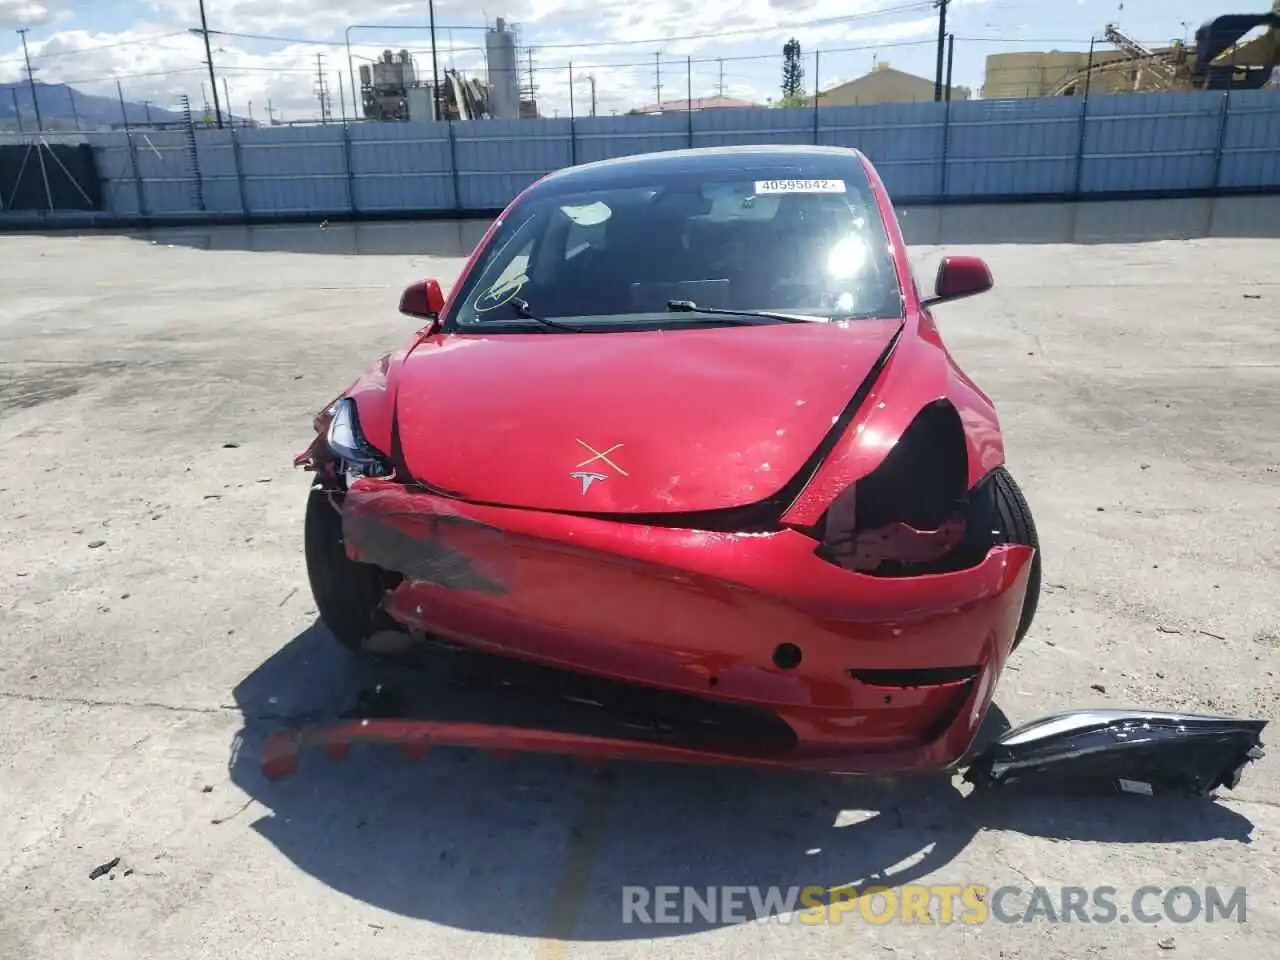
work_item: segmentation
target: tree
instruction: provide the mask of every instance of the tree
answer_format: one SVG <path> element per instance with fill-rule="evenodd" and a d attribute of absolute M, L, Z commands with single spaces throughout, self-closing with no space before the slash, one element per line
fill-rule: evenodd
<path fill-rule="evenodd" d="M 781 89 L 782 96 L 778 106 L 791 107 L 800 105 L 804 99 L 804 70 L 801 61 L 801 47 L 799 41 L 792 37 L 783 47 L 784 58 Z"/>

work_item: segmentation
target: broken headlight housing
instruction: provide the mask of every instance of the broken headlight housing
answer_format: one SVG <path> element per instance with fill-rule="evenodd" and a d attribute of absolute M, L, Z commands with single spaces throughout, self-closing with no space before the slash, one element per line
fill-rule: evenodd
<path fill-rule="evenodd" d="M 365 440 L 360 429 L 355 401 L 348 397 L 340 400 L 334 405 L 326 437 L 329 450 L 339 462 L 341 473 L 351 479 L 363 476 L 375 477 L 386 476 L 390 471 L 386 459 Z"/>

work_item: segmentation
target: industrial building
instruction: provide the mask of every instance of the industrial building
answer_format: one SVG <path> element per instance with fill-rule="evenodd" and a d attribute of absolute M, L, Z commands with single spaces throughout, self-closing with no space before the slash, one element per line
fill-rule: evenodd
<path fill-rule="evenodd" d="M 360 88 L 363 118 L 371 120 L 386 121 L 409 119 L 408 91 L 418 86 L 414 59 L 406 49 L 394 55 L 391 50 L 385 50 L 378 61 L 371 64 L 362 64 L 359 68 Z"/>
<path fill-rule="evenodd" d="M 1084 75 L 1091 63 L 1095 68 L 1124 63 L 1129 58 L 1123 51 L 1112 49 L 1095 49 L 1091 57 L 1087 51 L 1016 52 L 989 55 L 986 59 L 982 96 L 986 99 L 1008 99 L 1059 95 L 1069 80 Z M 1091 87 L 1093 93 L 1124 92 L 1132 87 L 1132 77 L 1126 77 L 1123 72 L 1114 70 L 1104 73 L 1100 70 Z M 1172 48 L 1163 48 L 1156 53 L 1166 53 Z"/>
<path fill-rule="evenodd" d="M 517 119 L 526 115 L 527 111 L 522 110 L 520 91 L 516 34 L 508 28 L 504 18 L 498 17 L 494 26 L 486 31 L 486 58 L 489 89 L 489 116 L 494 119 Z M 532 104 L 532 114 L 536 117 L 536 104 Z"/>
<path fill-rule="evenodd" d="M 989 100 L 1066 95 L 1134 93 L 1202 89 L 1258 89 L 1276 85 L 1276 68 L 1280 63 L 1280 0 L 1274 0 L 1272 10 L 1261 14 L 1229 14 L 1214 18 L 1198 28 L 1192 46 L 1178 40 L 1151 49 L 1114 24 L 1108 24 L 1090 51 L 1060 51 L 996 54 L 987 57 L 982 95 Z"/>
<path fill-rule="evenodd" d="M 518 68 L 517 33 L 503 18 L 498 18 L 494 26 L 486 30 L 485 45 L 486 75 L 484 79 L 466 76 L 460 71 L 449 68 L 438 71 L 439 89 L 435 89 L 430 63 L 424 73 L 408 50 L 385 50 L 379 60 L 359 66 L 361 116 L 366 120 L 378 122 L 495 119 L 515 119 L 538 116 L 532 88 L 522 92 Z"/>
<path fill-rule="evenodd" d="M 935 98 L 935 81 L 897 70 L 885 61 L 878 61 L 868 74 L 821 92 L 818 96 L 818 105 L 832 107 L 888 103 L 932 102 Z M 965 100 L 970 99 L 971 93 L 969 87 L 955 86 L 950 89 L 950 99 Z"/>

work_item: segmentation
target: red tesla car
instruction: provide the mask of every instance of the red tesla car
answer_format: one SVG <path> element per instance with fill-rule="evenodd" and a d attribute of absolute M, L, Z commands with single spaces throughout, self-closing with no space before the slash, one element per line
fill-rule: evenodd
<path fill-rule="evenodd" d="M 400 310 L 427 323 L 403 348 L 384 357 L 316 418 L 314 442 L 295 462 L 316 473 L 306 514 L 306 558 L 318 612 L 344 645 L 437 639 L 620 687 L 695 718 L 685 737 L 462 725 L 415 728 L 425 740 L 655 758 L 743 760 L 838 772 L 891 773 L 946 768 L 966 753 L 989 707 L 1001 670 L 1032 624 L 1040 588 L 1040 558 L 1033 516 L 1006 464 L 994 405 L 949 354 L 930 311 L 935 305 L 988 291 L 993 278 L 977 257 L 944 258 L 930 296 L 917 289 L 893 205 L 870 161 L 854 149 L 787 146 L 678 150 L 583 165 L 549 175 L 522 193 L 489 228 L 447 298 L 434 279 L 407 288 Z"/>

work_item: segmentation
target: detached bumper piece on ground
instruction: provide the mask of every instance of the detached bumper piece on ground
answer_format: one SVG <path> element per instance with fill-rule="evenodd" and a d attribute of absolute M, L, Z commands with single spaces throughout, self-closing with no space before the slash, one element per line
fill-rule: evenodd
<path fill-rule="evenodd" d="M 973 760 L 964 778 L 979 788 L 1008 786 L 1065 792 L 1119 792 L 1152 795 L 1208 796 L 1220 788 L 1235 789 L 1246 766 L 1265 755 L 1260 737 L 1267 721 L 1149 711 L 1104 710 L 1071 712 L 1047 717 L 1008 733 Z"/>

